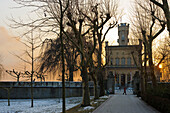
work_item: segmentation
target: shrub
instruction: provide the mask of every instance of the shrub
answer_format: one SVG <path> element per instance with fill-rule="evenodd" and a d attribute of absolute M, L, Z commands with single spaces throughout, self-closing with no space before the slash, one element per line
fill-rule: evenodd
<path fill-rule="evenodd" d="M 143 100 L 144 98 L 144 102 L 145 101 L 150 105 L 157 109 L 158 110 L 163 113 L 170 113 L 170 100 L 166 98 L 158 97 L 160 96 L 155 96 L 147 94 L 145 94 Z"/>
<path fill-rule="evenodd" d="M 158 86 L 156 88 L 152 88 L 151 84 L 148 84 L 147 91 L 146 89 L 146 94 L 143 95 L 142 99 L 155 108 L 160 111 L 164 113 L 170 113 L 170 83 L 158 83 Z"/>

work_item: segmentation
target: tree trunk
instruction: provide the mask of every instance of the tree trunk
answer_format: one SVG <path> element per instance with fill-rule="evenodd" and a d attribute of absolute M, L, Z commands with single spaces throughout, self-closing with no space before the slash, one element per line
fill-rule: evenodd
<path fill-rule="evenodd" d="M 95 67 L 92 60 L 94 59 L 91 60 L 89 69 L 90 75 L 94 83 L 94 98 L 95 100 L 99 98 L 98 87 L 97 80 L 97 76 L 95 70 L 96 72 Z M 92 58 L 92 56 L 90 57 Z"/>
<path fill-rule="evenodd" d="M 18 74 L 17 76 L 17 82 L 19 85 L 19 80 L 20 76 Z"/>
<path fill-rule="evenodd" d="M 144 44 L 144 71 L 145 85 L 145 91 L 147 89 L 147 77 L 148 79 L 147 72 L 147 53 L 146 44 Z M 147 92 L 145 92 L 145 93 L 146 93 Z"/>
<path fill-rule="evenodd" d="M 63 18 L 62 9 L 62 5 L 61 5 L 60 6 L 61 10 L 59 11 L 61 11 L 60 26 L 60 39 L 61 45 L 62 59 L 62 97 L 63 101 L 62 106 L 62 112 L 64 113 L 66 112 L 65 108 L 66 110 L 65 101 L 65 67 L 64 54 L 64 50 L 63 37 L 63 33 L 62 35 L 63 29 Z M 61 3 L 61 2 L 60 0 L 60 5 Z"/>
<path fill-rule="evenodd" d="M 103 75 L 101 70 L 99 70 L 98 74 L 99 78 L 99 82 L 100 90 L 100 95 L 98 96 L 104 96 L 105 94 L 104 82 Z"/>
<path fill-rule="evenodd" d="M 141 85 L 141 94 L 142 98 L 145 92 L 144 78 L 144 76 L 142 64 L 142 52 L 141 54 L 142 50 L 141 52 L 142 48 L 142 44 L 141 46 L 140 44 L 141 48 L 138 53 L 139 53 L 139 59 L 140 71 Z"/>
<path fill-rule="evenodd" d="M 33 74 L 31 74 L 31 107 L 33 107 Z"/>
<path fill-rule="evenodd" d="M 156 79 L 154 72 L 154 66 L 152 56 L 152 43 L 149 43 L 149 54 L 148 52 L 149 56 L 149 63 L 150 71 L 150 75 L 152 78 L 152 83 L 153 87 L 156 87 L 157 86 Z"/>
<path fill-rule="evenodd" d="M 34 43 L 33 36 L 32 37 L 32 66 L 31 79 L 31 107 L 33 107 L 33 81 L 34 67 Z M 33 35 L 33 33 L 31 34 Z"/>
<path fill-rule="evenodd" d="M 99 80 L 100 92 L 100 96 L 104 96 L 105 94 L 104 84 L 103 79 L 104 81 L 103 76 L 102 70 L 101 63 L 102 65 L 101 59 L 102 61 L 101 57 L 102 53 L 102 45 L 101 40 L 98 36 L 99 40 L 98 38 L 99 46 L 98 59 L 98 76 Z"/>
<path fill-rule="evenodd" d="M 94 81 L 94 97 L 95 101 L 97 99 L 99 99 L 98 90 L 97 84 L 97 80 L 96 79 L 92 81 Z"/>
<path fill-rule="evenodd" d="M 93 73 L 91 74 L 94 74 L 90 76 L 92 77 L 94 84 L 94 98 L 95 100 L 99 98 L 98 90 L 97 79 L 95 74 Z"/>
<path fill-rule="evenodd" d="M 8 93 L 8 106 L 10 106 L 10 88 L 7 89 Z"/>
<path fill-rule="evenodd" d="M 71 65 L 69 68 L 69 81 L 73 81 L 73 77 L 74 65 Z"/>
<path fill-rule="evenodd" d="M 83 92 L 83 99 L 81 107 L 82 106 L 89 106 L 90 104 L 90 99 L 89 86 L 89 81 L 88 83 L 89 80 L 87 71 L 87 67 L 86 66 L 82 66 L 82 71 L 81 72 L 82 78 Z"/>

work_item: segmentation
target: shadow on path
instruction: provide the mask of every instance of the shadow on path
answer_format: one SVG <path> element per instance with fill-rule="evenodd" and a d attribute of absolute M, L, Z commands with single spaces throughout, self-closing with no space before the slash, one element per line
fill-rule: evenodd
<path fill-rule="evenodd" d="M 159 112 L 158 111 L 147 104 L 135 95 L 134 96 L 132 91 L 127 91 L 127 95 L 123 95 L 123 90 L 117 90 L 119 91 L 115 91 L 115 95 L 110 95 L 111 97 L 101 105 L 94 111 L 92 112 L 95 113 L 161 113 Z"/>

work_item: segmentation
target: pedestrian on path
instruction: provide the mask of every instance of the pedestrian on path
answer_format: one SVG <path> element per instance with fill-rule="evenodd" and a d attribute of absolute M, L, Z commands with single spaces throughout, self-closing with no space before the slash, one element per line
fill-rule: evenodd
<path fill-rule="evenodd" d="M 127 95 L 126 92 L 126 87 L 124 87 L 124 89 L 123 96 L 124 94 Z"/>

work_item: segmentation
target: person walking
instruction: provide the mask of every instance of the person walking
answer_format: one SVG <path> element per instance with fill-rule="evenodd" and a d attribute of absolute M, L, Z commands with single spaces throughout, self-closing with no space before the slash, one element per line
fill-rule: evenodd
<path fill-rule="evenodd" d="M 124 87 L 124 89 L 123 96 L 124 94 L 127 95 L 126 92 L 126 87 Z"/>

